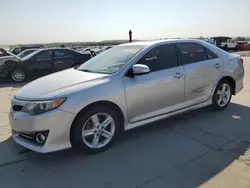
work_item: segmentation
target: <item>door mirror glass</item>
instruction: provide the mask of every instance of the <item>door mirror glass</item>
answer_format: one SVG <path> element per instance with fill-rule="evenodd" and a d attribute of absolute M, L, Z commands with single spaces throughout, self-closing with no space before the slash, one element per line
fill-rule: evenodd
<path fill-rule="evenodd" d="M 133 69 L 133 74 L 136 75 L 146 74 L 150 72 L 150 70 L 148 66 L 146 65 L 139 64 L 135 64 L 134 66 L 133 64 L 132 71 Z"/>

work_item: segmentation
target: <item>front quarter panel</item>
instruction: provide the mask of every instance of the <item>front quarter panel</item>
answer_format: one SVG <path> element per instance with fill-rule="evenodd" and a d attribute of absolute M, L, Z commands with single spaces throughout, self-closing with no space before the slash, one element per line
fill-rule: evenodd
<path fill-rule="evenodd" d="M 65 102 L 60 108 L 60 109 L 74 114 L 78 114 L 82 109 L 91 104 L 97 102 L 102 101 L 106 101 L 111 102 L 115 104 L 120 108 L 123 113 L 125 121 L 127 122 L 127 114 L 125 96 L 122 81 L 119 76 L 115 75 L 109 77 L 103 82 L 98 83 L 93 86 L 82 89 L 81 89 L 75 93 L 70 94 Z"/>

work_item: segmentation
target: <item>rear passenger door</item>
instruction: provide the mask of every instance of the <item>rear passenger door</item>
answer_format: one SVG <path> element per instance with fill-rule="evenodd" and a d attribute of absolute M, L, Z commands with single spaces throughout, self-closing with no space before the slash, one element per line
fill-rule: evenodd
<path fill-rule="evenodd" d="M 206 101 L 210 95 L 212 91 L 214 86 L 218 81 L 222 75 L 223 63 L 220 59 L 215 53 L 198 43 L 182 42 L 177 44 L 178 46 L 180 55 L 180 59 L 185 71 L 185 103 L 188 105 L 192 105 L 200 103 Z"/>
<path fill-rule="evenodd" d="M 72 67 L 74 63 L 73 58 L 73 56 L 70 50 L 62 49 L 56 49 L 58 50 L 54 50 L 53 66 L 54 72 L 56 72 L 67 69 Z"/>
<path fill-rule="evenodd" d="M 29 72 L 31 76 L 43 76 L 52 73 L 52 50 L 44 50 L 40 52 L 39 52 L 32 57 L 28 60 L 24 62 L 28 68 Z"/>

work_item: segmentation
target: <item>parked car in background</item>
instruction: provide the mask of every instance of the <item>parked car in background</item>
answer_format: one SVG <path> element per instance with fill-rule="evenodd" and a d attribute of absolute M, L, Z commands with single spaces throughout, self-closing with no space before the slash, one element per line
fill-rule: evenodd
<path fill-rule="evenodd" d="M 41 45 L 35 45 L 33 46 L 24 46 L 15 48 L 10 51 L 12 54 L 17 55 L 24 51 L 24 50 L 31 49 L 39 49 L 44 47 Z"/>
<path fill-rule="evenodd" d="M 11 63 L 12 62 L 17 62 L 22 61 L 20 60 L 22 59 L 17 56 L 3 49 L 0 49 L 0 74 L 0 78 L 5 78 L 8 74 L 7 64 Z"/>
<path fill-rule="evenodd" d="M 118 137 L 124 131 L 168 117 L 210 105 L 217 110 L 224 110 L 230 102 L 232 95 L 236 95 L 243 87 L 243 81 L 244 73 L 243 62 L 239 55 L 231 54 L 204 41 L 194 40 L 162 40 L 151 42 L 135 42 L 114 47 L 88 61 L 77 68 L 73 68 L 35 80 L 21 88 L 12 100 L 9 116 L 14 140 L 23 146 L 35 151 L 45 153 L 72 147 L 77 150 L 95 153 L 107 149 Z"/>
<path fill-rule="evenodd" d="M 235 41 L 234 43 L 231 37 L 221 36 L 217 36 L 219 37 L 210 37 L 210 39 L 212 39 L 216 41 L 216 45 L 220 48 L 224 49 L 225 51 L 232 50 L 238 51 L 239 49 L 239 47 Z"/>
<path fill-rule="evenodd" d="M 54 48 L 50 49 L 39 49 L 24 57 L 25 58 L 14 57 L 6 59 L 0 64 L 0 71 L 1 69 L 0 76 L 3 77 L 10 77 L 13 81 L 18 82 L 22 82 L 27 78 L 38 77 L 53 73 L 76 66 L 80 65 L 90 59 L 92 57 L 88 54 L 82 54 L 72 50 L 64 48 Z"/>
<path fill-rule="evenodd" d="M 240 51 L 241 50 L 250 50 L 250 42 L 245 42 L 241 44 L 239 46 Z"/>
<path fill-rule="evenodd" d="M 23 58 L 28 55 L 37 50 L 39 49 L 28 49 L 26 50 L 25 50 L 17 55 L 18 57 Z"/>
<path fill-rule="evenodd" d="M 9 54 L 8 51 L 4 50 L 6 49 L 0 48 L 0 57 L 9 56 L 10 56 L 10 52 Z"/>
<path fill-rule="evenodd" d="M 72 48 L 73 50 L 80 51 L 84 49 L 85 48 L 87 47 L 83 46 L 72 46 Z"/>

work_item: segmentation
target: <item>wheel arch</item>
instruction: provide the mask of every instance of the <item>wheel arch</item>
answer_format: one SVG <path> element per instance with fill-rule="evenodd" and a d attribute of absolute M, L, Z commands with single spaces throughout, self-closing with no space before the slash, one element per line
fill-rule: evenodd
<path fill-rule="evenodd" d="M 7 60 L 4 62 L 4 66 L 5 65 L 8 67 L 12 67 L 16 65 L 16 62 L 12 60 Z"/>
<path fill-rule="evenodd" d="M 236 86 L 236 82 L 233 77 L 229 76 L 226 76 L 222 78 L 218 83 L 224 80 L 226 80 L 231 84 L 232 88 L 232 94 L 235 95 Z"/>
<path fill-rule="evenodd" d="M 123 132 L 124 128 L 124 115 L 120 107 L 116 104 L 114 102 L 102 100 L 103 101 L 97 101 L 90 104 L 86 106 L 78 112 L 73 121 L 70 128 L 70 141 L 72 141 L 72 135 L 73 129 L 76 124 L 77 120 L 81 117 L 81 115 L 92 108 L 93 108 L 100 105 L 108 106 L 115 110 L 116 111 L 118 116 L 119 116 L 120 122 L 122 126 L 121 129 Z"/>
<path fill-rule="evenodd" d="M 23 65 L 19 65 L 18 63 L 15 63 L 10 67 L 9 72 L 10 73 L 15 69 L 22 69 L 25 73 L 28 78 L 29 76 L 29 72 L 27 67 Z"/>

